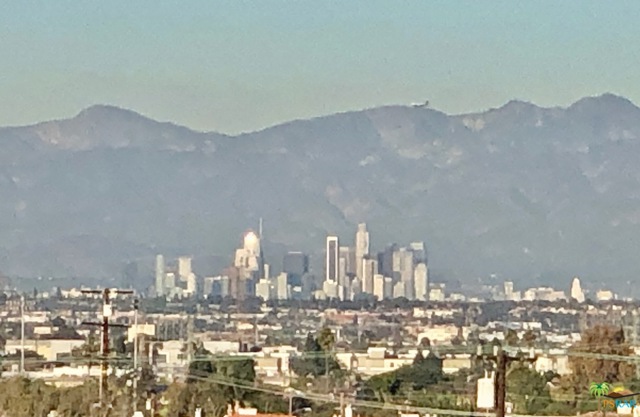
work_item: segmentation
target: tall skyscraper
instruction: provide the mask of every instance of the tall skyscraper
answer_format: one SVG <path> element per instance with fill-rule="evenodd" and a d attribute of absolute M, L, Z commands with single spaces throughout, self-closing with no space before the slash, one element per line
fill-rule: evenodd
<path fill-rule="evenodd" d="M 256 285 L 256 290 L 255 292 L 256 296 L 261 298 L 265 301 L 269 301 L 271 297 L 270 284 L 269 280 L 262 278 L 264 279 L 260 279 Z"/>
<path fill-rule="evenodd" d="M 347 247 L 347 251 L 345 254 L 345 258 L 347 262 L 346 269 L 347 274 L 351 276 L 355 276 L 357 274 L 356 261 L 356 252 L 354 247 Z"/>
<path fill-rule="evenodd" d="M 203 285 L 202 294 L 206 297 L 210 297 L 214 295 L 214 286 L 217 278 L 219 279 L 219 277 L 205 277 L 203 279 Z M 219 292 L 219 287 L 218 289 L 218 294 Z"/>
<path fill-rule="evenodd" d="M 376 274 L 374 277 L 374 286 L 373 295 L 380 301 L 386 298 L 385 295 L 385 280 L 384 276 L 380 274 Z"/>
<path fill-rule="evenodd" d="M 178 258 L 178 276 L 181 281 L 187 281 L 192 272 L 192 258 L 188 256 L 183 256 Z"/>
<path fill-rule="evenodd" d="M 356 275 L 361 279 L 363 279 L 363 265 L 362 260 L 365 256 L 369 254 L 369 234 L 366 227 L 366 223 L 362 223 L 358 225 L 358 229 L 356 233 L 355 242 L 355 247 Z"/>
<path fill-rule="evenodd" d="M 238 296 L 233 298 L 240 300 L 244 300 L 247 296 L 251 296 L 255 294 L 256 284 L 261 278 L 265 278 L 264 262 L 262 258 L 262 254 L 260 238 L 251 230 L 244 235 L 242 248 L 237 249 L 235 255 L 234 266 L 237 270 L 239 282 L 235 285 L 231 276 L 230 277 L 233 288 Z M 234 293 L 234 290 L 230 292 Z"/>
<path fill-rule="evenodd" d="M 405 282 L 399 281 L 393 286 L 393 297 L 394 299 L 399 298 L 406 298 Z"/>
<path fill-rule="evenodd" d="M 409 249 L 414 253 L 413 259 L 416 264 L 421 263 L 427 264 L 427 255 L 425 247 L 424 242 L 421 241 L 417 242 L 413 242 L 409 245 Z"/>
<path fill-rule="evenodd" d="M 414 278 L 414 269 L 413 252 L 404 248 L 400 248 L 393 253 L 393 270 L 399 278 L 400 281 L 404 284 L 403 288 L 405 292 L 404 298 L 405 297 L 410 300 L 415 299 Z"/>
<path fill-rule="evenodd" d="M 245 279 L 241 278 L 240 269 L 234 266 L 228 268 L 223 271 L 223 276 L 227 277 L 228 283 L 228 295 L 232 298 L 236 300 L 244 300 L 246 297 L 246 290 Z"/>
<path fill-rule="evenodd" d="M 414 272 L 415 298 L 421 301 L 428 301 L 428 270 L 426 264 L 420 263 L 416 265 Z"/>
<path fill-rule="evenodd" d="M 398 250 L 398 244 L 393 244 L 389 246 L 383 251 L 379 253 L 378 257 L 379 269 L 380 273 L 387 277 L 392 277 L 394 272 L 393 265 L 393 255 L 396 250 Z"/>
<path fill-rule="evenodd" d="M 345 276 L 351 273 L 355 274 L 355 265 L 352 265 L 352 263 L 355 258 L 355 253 L 353 248 L 344 246 L 339 246 L 339 256 L 340 262 L 344 262 L 344 270 Z M 340 274 L 340 269 L 339 272 Z"/>
<path fill-rule="evenodd" d="M 509 281 L 505 281 L 504 284 L 504 292 L 505 300 L 509 301 L 513 300 L 514 288 L 513 282 Z"/>
<path fill-rule="evenodd" d="M 342 300 L 346 300 L 350 298 L 350 294 L 352 279 L 352 275 L 347 274 L 347 259 L 340 256 L 339 261 L 338 276 L 339 298 Z"/>
<path fill-rule="evenodd" d="M 245 251 L 247 258 L 256 258 L 260 256 L 261 250 L 260 238 L 252 231 L 248 231 L 244 236 L 243 241 L 243 248 L 241 248 Z"/>
<path fill-rule="evenodd" d="M 264 278 L 269 279 L 269 272 L 265 263 L 266 262 L 264 252 L 264 244 L 265 242 L 263 232 L 263 221 L 262 216 L 259 220 L 259 226 L 258 239 L 260 246 L 259 245 L 258 258 L 259 262 L 258 269 L 258 279 Z"/>
<path fill-rule="evenodd" d="M 361 260 L 362 265 L 361 269 L 362 273 L 361 283 L 362 281 L 362 292 L 369 294 L 374 294 L 374 277 L 378 272 L 378 263 L 376 259 L 371 259 L 367 256 Z"/>
<path fill-rule="evenodd" d="M 133 288 L 135 284 L 139 284 L 138 279 L 138 267 L 137 262 L 133 261 L 125 264 L 122 271 L 122 279 L 121 284 L 123 288 Z"/>
<path fill-rule="evenodd" d="M 288 252 L 283 259 L 283 272 L 288 273 L 289 284 L 292 286 L 302 286 L 302 277 L 309 272 L 309 256 L 301 252 Z"/>
<path fill-rule="evenodd" d="M 276 280 L 277 287 L 276 296 L 277 294 L 277 299 L 282 300 L 286 300 L 290 299 L 291 291 L 291 287 L 288 282 L 287 274 L 283 272 L 278 276 Z"/>
<path fill-rule="evenodd" d="M 175 273 L 171 272 L 169 272 L 165 274 L 165 295 L 172 297 L 176 296 L 181 288 L 179 288 L 176 284 L 176 278 Z"/>
<path fill-rule="evenodd" d="M 326 251 L 325 274 L 325 282 L 331 282 L 337 284 L 338 279 L 339 275 L 339 244 L 337 236 L 328 236 L 326 240 Z"/>
<path fill-rule="evenodd" d="M 393 283 L 393 279 L 389 277 L 384 277 L 384 295 L 385 299 L 392 298 L 393 294 L 393 288 L 394 290 Z"/>
<path fill-rule="evenodd" d="M 231 286 L 230 277 L 225 275 L 224 275 L 220 277 L 219 286 L 220 284 L 220 296 L 225 297 L 229 296 L 231 291 Z"/>
<path fill-rule="evenodd" d="M 156 259 L 155 276 L 155 286 L 156 296 L 160 297 L 165 296 L 165 263 L 163 255 L 157 255 Z"/>
<path fill-rule="evenodd" d="M 310 299 L 312 294 L 316 289 L 315 277 L 309 273 L 305 273 L 302 277 L 302 288 L 301 295 L 302 299 L 306 300 Z"/>
<path fill-rule="evenodd" d="M 186 279 L 186 293 L 190 296 L 194 296 L 198 294 L 198 283 L 197 276 L 192 272 L 191 272 Z"/>

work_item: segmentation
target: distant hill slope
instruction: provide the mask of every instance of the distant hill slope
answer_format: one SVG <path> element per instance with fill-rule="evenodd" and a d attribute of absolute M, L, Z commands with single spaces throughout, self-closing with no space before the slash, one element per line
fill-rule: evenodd
<path fill-rule="evenodd" d="M 227 256 L 238 243 L 240 234 L 262 215 L 273 265 L 278 269 L 285 248 L 315 251 L 319 258 L 326 232 L 338 233 L 351 245 L 356 222 L 369 222 L 374 248 L 392 242 L 427 241 L 432 270 L 463 281 L 493 273 L 522 282 L 538 277 L 567 285 L 576 273 L 588 281 L 633 281 L 640 269 L 636 254 L 640 241 L 640 109 L 624 98 L 608 94 L 580 100 L 568 108 L 547 109 L 516 101 L 483 113 L 451 116 L 428 108 L 392 106 L 295 121 L 253 133 L 233 137 L 212 133 L 201 133 L 170 124 L 156 122 L 133 112 L 109 106 L 93 106 L 72 119 L 42 123 L 34 126 L 0 129 L 0 270 L 9 275 L 71 275 L 102 278 L 117 276 L 123 263 L 133 258 L 150 267 L 154 253 Z"/>

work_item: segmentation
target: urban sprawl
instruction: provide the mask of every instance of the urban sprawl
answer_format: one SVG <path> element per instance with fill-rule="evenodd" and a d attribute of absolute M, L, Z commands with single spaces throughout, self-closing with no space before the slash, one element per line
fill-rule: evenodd
<path fill-rule="evenodd" d="M 370 238 L 365 223 L 357 226 L 353 246 L 342 246 L 338 236 L 327 236 L 323 275 L 310 272 L 308 254 L 289 251 L 282 260 L 282 272 L 273 277 L 262 252 L 262 232 L 247 231 L 231 265 L 218 276 L 199 276 L 186 255 L 172 263 L 157 255 L 154 281 L 145 295 L 129 289 L 60 288 L 50 292 L 20 292 L 8 286 L 0 297 L 0 348 L 2 359 L 1 403 L 9 393 L 36 396 L 34 384 L 52 395 L 33 415 L 85 415 L 63 413 L 64 401 L 83 403 L 82 407 L 113 410 L 111 415 L 261 415 L 284 414 L 387 416 L 392 414 L 469 415 L 483 411 L 546 415 L 569 415 L 596 410 L 599 405 L 588 384 L 602 381 L 621 395 L 640 383 L 635 357 L 640 348 L 638 304 L 607 289 L 583 291 L 579 278 L 566 277 L 568 292 L 547 287 L 516 290 L 511 281 L 484 287 L 481 295 L 449 290 L 444 283 L 430 283 L 426 244 L 414 241 L 405 247 L 391 245 L 378 254 L 370 253 Z"/>

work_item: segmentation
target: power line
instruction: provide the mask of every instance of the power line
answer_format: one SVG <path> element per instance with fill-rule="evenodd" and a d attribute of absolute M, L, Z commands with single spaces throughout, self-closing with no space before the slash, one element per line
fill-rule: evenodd
<path fill-rule="evenodd" d="M 253 386 L 250 381 L 235 380 L 231 378 L 212 376 L 206 377 L 189 375 L 189 378 L 206 382 L 211 382 L 216 384 L 264 392 L 285 397 L 288 392 L 271 389 L 262 388 Z M 423 413 L 435 413 L 449 415 L 481 417 L 494 417 L 494 413 L 475 412 L 459 410 L 409 406 L 410 409 Z M 354 399 L 349 402 L 354 405 L 366 408 L 371 408 L 402 411 L 407 411 L 408 406 L 405 404 L 400 404 L 373 402 Z M 341 399 L 326 395 L 302 392 L 300 390 L 295 396 L 321 402 L 339 404 Z"/>

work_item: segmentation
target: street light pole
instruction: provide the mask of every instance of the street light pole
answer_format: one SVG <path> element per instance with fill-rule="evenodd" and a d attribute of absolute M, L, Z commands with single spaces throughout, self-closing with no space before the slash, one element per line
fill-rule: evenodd
<path fill-rule="evenodd" d="M 284 391 L 288 394 L 289 406 L 289 417 L 293 417 L 293 400 L 294 396 L 298 393 L 294 388 L 289 387 Z"/>
<path fill-rule="evenodd" d="M 20 369 L 20 373 L 24 375 L 25 369 L 25 319 L 24 314 L 25 302 L 25 298 L 23 294 L 21 297 L 20 309 L 21 315 L 21 346 Z"/>
<path fill-rule="evenodd" d="M 137 370 L 138 345 L 138 301 L 137 298 L 134 302 L 134 355 L 133 362 L 134 364 L 134 369 Z"/>
<path fill-rule="evenodd" d="M 134 413 L 137 408 L 137 391 L 138 369 L 137 363 L 138 353 L 138 305 L 139 301 L 136 297 L 134 300 L 134 349 L 133 366 L 134 370 L 133 377 L 133 397 Z"/>

